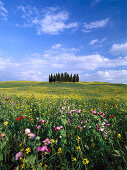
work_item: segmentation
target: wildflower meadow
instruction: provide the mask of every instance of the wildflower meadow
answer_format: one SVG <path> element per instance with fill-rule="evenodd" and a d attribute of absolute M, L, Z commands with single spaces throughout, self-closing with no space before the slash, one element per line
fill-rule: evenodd
<path fill-rule="evenodd" d="M 122 170 L 127 168 L 127 92 L 127 85 L 123 84 L 117 84 L 93 82 L 89 83 L 82 82 L 74 83 L 56 83 L 24 81 L 14 82 L 0 82 L 0 170 L 69 170 L 111 170 L 115 169 Z"/>

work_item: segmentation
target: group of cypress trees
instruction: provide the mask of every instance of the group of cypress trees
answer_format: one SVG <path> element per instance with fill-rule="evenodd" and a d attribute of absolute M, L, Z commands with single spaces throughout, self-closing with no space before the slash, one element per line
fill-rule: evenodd
<path fill-rule="evenodd" d="M 69 75 L 66 71 L 65 73 L 60 73 L 62 74 L 58 73 L 54 74 L 53 76 L 52 72 L 50 76 L 49 74 L 49 82 L 79 82 L 79 75 L 77 74 L 71 75 L 73 74 Z"/>

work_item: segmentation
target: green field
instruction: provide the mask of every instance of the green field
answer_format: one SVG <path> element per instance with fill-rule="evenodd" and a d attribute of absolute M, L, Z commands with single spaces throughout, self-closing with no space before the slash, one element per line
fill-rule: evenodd
<path fill-rule="evenodd" d="M 67 83 L 53 83 L 45 82 L 23 81 L 12 81 L 8 82 L 0 82 L 0 170 L 17 169 L 36 170 L 48 169 L 65 170 L 76 169 L 80 170 L 87 169 L 126 169 L 127 167 L 127 131 L 126 133 L 127 125 L 127 85 L 123 84 L 115 84 L 100 82 L 89 82 Z"/>

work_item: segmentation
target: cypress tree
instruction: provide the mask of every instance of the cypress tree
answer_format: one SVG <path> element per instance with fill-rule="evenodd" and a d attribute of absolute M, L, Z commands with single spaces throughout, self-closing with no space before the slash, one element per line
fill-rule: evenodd
<path fill-rule="evenodd" d="M 61 73 L 61 80 L 63 83 L 63 73 Z"/>
<path fill-rule="evenodd" d="M 79 82 L 79 75 L 77 73 L 77 82 Z"/>
<path fill-rule="evenodd" d="M 58 76 L 56 72 L 56 83 L 58 80 Z"/>
<path fill-rule="evenodd" d="M 58 73 L 58 81 L 60 81 L 60 73 Z"/>
<path fill-rule="evenodd" d="M 49 74 L 49 82 L 51 82 L 51 78 Z"/>
<path fill-rule="evenodd" d="M 76 80 L 76 75 L 74 74 L 73 78 L 73 82 L 77 81 Z"/>
<path fill-rule="evenodd" d="M 51 80 L 50 82 L 54 81 L 53 80 L 53 76 L 51 72 L 51 78 L 50 76 Z"/>
<path fill-rule="evenodd" d="M 71 73 L 70 78 L 70 82 L 73 82 L 72 75 Z"/>
<path fill-rule="evenodd" d="M 56 83 L 56 75 L 54 73 L 54 80 Z"/>

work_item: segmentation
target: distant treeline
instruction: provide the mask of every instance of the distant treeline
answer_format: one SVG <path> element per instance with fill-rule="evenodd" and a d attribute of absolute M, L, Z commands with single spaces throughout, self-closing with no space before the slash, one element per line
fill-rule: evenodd
<path fill-rule="evenodd" d="M 62 74 L 58 73 L 54 74 L 53 76 L 52 72 L 49 76 L 49 82 L 58 82 L 56 81 L 61 82 L 79 82 L 79 75 L 77 74 L 71 75 L 73 74 L 69 75 L 66 71 L 65 73 L 60 73 Z"/>

